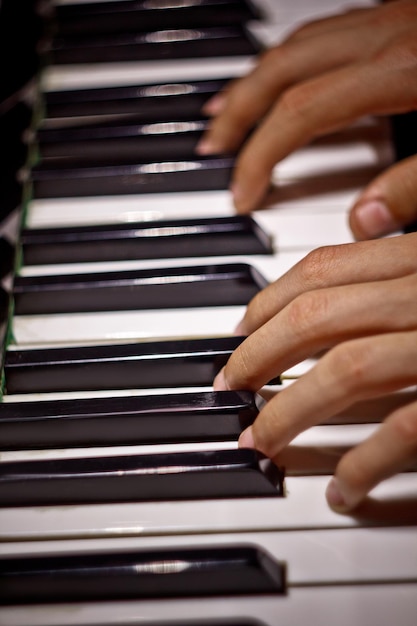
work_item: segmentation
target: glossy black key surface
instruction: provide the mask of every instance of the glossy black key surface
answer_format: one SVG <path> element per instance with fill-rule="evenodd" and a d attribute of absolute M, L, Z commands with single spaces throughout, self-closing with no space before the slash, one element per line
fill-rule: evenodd
<path fill-rule="evenodd" d="M 128 33 L 90 36 L 64 37 L 56 37 L 53 42 L 51 53 L 53 64 L 76 64 L 139 61 L 198 58 L 208 58 L 228 56 L 255 55 L 261 51 L 261 46 L 255 38 L 244 26 L 236 26 L 201 28 L 183 28 L 139 33 L 134 30 Z"/>
<path fill-rule="evenodd" d="M 244 305 L 259 291 L 266 286 L 267 282 L 254 267 L 242 263 L 231 264 L 165 268 L 82 274 L 27 276 L 19 276 L 15 278 L 13 294 L 15 315 L 21 315 L 156 309 L 191 307 Z"/>
<path fill-rule="evenodd" d="M 0 277 L 2 278 L 11 272 L 14 267 L 15 251 L 15 247 L 7 238 L 0 236 Z"/>
<path fill-rule="evenodd" d="M 234 161 L 232 157 L 209 157 L 196 159 L 148 162 L 139 162 L 135 164 L 82 167 L 75 164 L 66 168 L 51 164 L 41 165 L 33 168 L 31 172 L 33 183 L 33 194 L 35 198 L 95 196 L 153 193 L 219 190 L 228 188 Z"/>
<path fill-rule="evenodd" d="M 110 122 L 109 121 L 76 127 L 52 129 L 41 129 L 38 133 L 39 145 L 38 145 L 41 162 L 47 167 L 52 160 L 56 167 L 68 167 L 67 163 L 106 165 L 133 163 L 140 161 L 194 159 L 197 144 L 208 126 L 206 119 L 199 117 L 197 119 L 185 121 L 172 119 L 158 122 L 142 124 L 131 118 Z"/>
<path fill-rule="evenodd" d="M 0 464 L 0 506 L 9 507 L 104 503 L 221 498 L 256 497 L 274 497 L 283 495 L 282 473 L 268 462 L 265 470 L 262 466 L 261 458 L 256 451 L 247 449 L 166 453 L 88 458 L 6 462 Z"/>
<path fill-rule="evenodd" d="M 0 604 L 49 603 L 60 602 L 140 599 L 166 597 L 185 597 L 246 594 L 285 593 L 286 587 L 285 566 L 259 547 L 249 544 L 232 544 L 227 546 L 211 546 L 183 547 L 113 552 L 109 551 L 93 554 L 72 554 L 7 558 L 0 558 Z M 231 623 L 227 620 L 213 623 L 234 625 L 239 624 L 248 626 L 247 620 Z"/>
<path fill-rule="evenodd" d="M 146 444 L 236 440 L 244 428 L 250 425 L 258 414 L 254 395 L 249 392 L 228 392 L 204 392 L 142 396 L 83 398 L 72 400 L 49 400 L 0 404 L 0 449 L 34 449 Z"/>
<path fill-rule="evenodd" d="M 225 337 L 187 340 L 159 341 L 114 345 L 109 344 L 88 346 L 21 350 L 10 350 L 5 353 L 4 374 L 7 393 L 29 393 L 44 392 L 167 387 L 210 386 L 214 377 L 225 364 L 232 352 L 242 341 L 242 337 Z"/>
<path fill-rule="evenodd" d="M 0 323 L 2 323 L 8 320 L 9 315 L 10 301 L 10 296 L 8 292 L 9 291 L 7 291 L 1 287 L 0 290 Z"/>
<path fill-rule="evenodd" d="M 230 79 L 192 81 L 169 83 L 157 83 L 101 88 L 52 91 L 44 94 L 46 119 L 50 121 L 55 118 L 65 118 L 68 125 L 68 118 L 72 118 L 76 121 L 83 117 L 88 117 L 88 124 L 91 120 L 89 116 L 122 116 L 128 114 L 134 114 L 136 119 L 143 122 L 159 121 L 163 119 L 173 118 L 187 120 L 199 115 L 203 106 L 208 99 L 225 87 Z"/>
<path fill-rule="evenodd" d="M 184 2 L 180 0 L 173 0 L 168 3 L 163 0 L 142 1 L 134 0 L 121 0 L 116 2 L 100 2 L 77 4 L 57 5 L 56 10 L 56 24 L 57 32 L 61 35 L 126 32 L 162 29 L 189 28 L 201 26 L 217 26 L 232 25 L 263 17 L 257 7 L 246 0 L 188 0 Z"/>
<path fill-rule="evenodd" d="M 222 218 L 167 220 L 150 222 L 55 228 L 23 229 L 20 239 L 24 265 L 39 265 L 61 263 L 73 263 L 152 259 L 178 258 L 231 255 L 272 254 L 271 238 L 250 216 L 233 216 Z"/>

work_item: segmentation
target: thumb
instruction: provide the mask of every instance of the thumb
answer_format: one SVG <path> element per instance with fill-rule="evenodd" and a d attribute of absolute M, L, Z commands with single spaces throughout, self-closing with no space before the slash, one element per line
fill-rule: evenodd
<path fill-rule="evenodd" d="M 351 209 L 349 217 L 349 224 L 355 238 L 359 240 L 370 239 L 393 233 L 417 220 L 417 154 L 390 167 L 370 183 Z"/>

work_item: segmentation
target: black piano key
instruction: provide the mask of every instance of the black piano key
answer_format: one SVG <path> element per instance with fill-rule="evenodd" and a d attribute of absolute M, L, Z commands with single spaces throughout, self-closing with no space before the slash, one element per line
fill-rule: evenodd
<path fill-rule="evenodd" d="M 395 115 L 390 118 L 391 123 L 392 137 L 397 162 L 417 154 L 417 111 L 412 111 L 407 113 Z M 417 232 L 417 220 L 414 220 L 405 226 L 404 231 L 406 233 Z"/>
<path fill-rule="evenodd" d="M 56 10 L 56 29 L 59 35 L 70 35 L 125 32 L 138 31 L 150 31 L 160 29 L 191 28 L 205 26 L 219 26 L 232 25 L 262 18 L 259 8 L 245 0 L 190 0 L 185 3 L 180 1 L 175 1 L 168 4 L 163 0 L 155 0 L 151 2 L 132 0 L 123 0 L 115 2 L 100 2 L 77 4 L 57 5 Z"/>
<path fill-rule="evenodd" d="M 0 290 L 0 323 L 3 323 L 7 321 L 9 317 L 10 301 L 10 295 L 5 289 L 1 287 Z"/>
<path fill-rule="evenodd" d="M 223 337 L 216 338 L 145 342 L 128 344 L 34 349 L 24 350 L 10 350 L 5 353 L 4 366 L 5 386 L 8 394 L 64 391 L 78 391 L 170 387 L 211 386 L 214 377 L 225 364 L 233 351 L 242 341 L 242 337 Z"/>
<path fill-rule="evenodd" d="M 244 305 L 259 291 L 266 286 L 267 282 L 254 267 L 242 263 L 231 264 L 181 267 L 63 275 L 17 276 L 14 282 L 14 309 L 16 315 L 25 315 L 88 312 L 157 309 L 191 307 Z"/>
<path fill-rule="evenodd" d="M 205 441 L 217 441 L 236 440 L 242 431 L 253 422 L 258 413 L 254 395 L 246 391 L 231 392 L 203 392 L 162 395 L 90 398 L 10 403 L 0 403 L 0 449 L 35 449 L 171 443 Z"/>
<path fill-rule="evenodd" d="M 242 594 L 284 594 L 286 590 L 286 577 L 285 566 L 260 547 L 250 544 L 233 544 L 226 546 L 171 547 L 148 550 L 135 550 L 89 554 L 82 553 L 46 556 L 31 556 L 0 559 L 0 605 L 92 601 L 109 601 L 177 597 L 220 596 Z M 246 620 L 231 623 L 226 620 L 213 623 L 229 625 L 248 624 Z"/>
<path fill-rule="evenodd" d="M 92 163 L 110 165 L 131 163 L 135 164 L 139 161 L 194 159 L 195 149 L 202 135 L 208 127 L 207 120 L 201 118 L 187 121 L 173 120 L 141 124 L 130 118 L 128 119 L 74 128 L 41 129 L 38 133 L 40 159 L 47 166 L 51 159 L 59 167 L 68 167 L 67 162 L 88 165 Z"/>
<path fill-rule="evenodd" d="M 20 243 L 22 247 L 23 263 L 27 265 L 34 265 L 152 259 L 179 258 L 232 255 L 272 254 L 271 239 L 250 216 L 233 216 L 223 218 L 190 219 L 89 226 L 57 228 L 24 229 L 21 234 Z"/>
<path fill-rule="evenodd" d="M 266 471 L 262 466 L 260 455 L 255 450 L 244 449 L 163 453 L 154 454 L 30 461 L 6 462 L 0 464 L 0 507 L 44 506 L 151 501 L 169 501 L 212 498 L 271 497 L 283 496 L 283 478 L 281 472 L 268 462 Z"/>
<path fill-rule="evenodd" d="M 15 247 L 9 240 L 4 237 L 0 237 L 0 277 L 2 278 L 11 272 L 14 267 L 15 251 Z"/>
<path fill-rule="evenodd" d="M 13 105 L 38 73 L 41 67 L 41 56 L 47 37 L 48 25 L 47 12 L 41 9 L 41 3 L 46 8 L 45 4 L 35 0 L 17 3 L 13 0 L 1 0 L 0 5 L 0 57 L 2 61 L 2 79 L 0 83 L 0 114 L 11 104 Z"/>
<path fill-rule="evenodd" d="M 50 120 L 56 118 L 74 118 L 94 116 L 120 116 L 133 113 L 138 121 L 147 122 L 158 121 L 172 117 L 177 119 L 188 120 L 200 114 L 203 106 L 208 99 L 225 87 L 230 79 L 220 80 L 191 81 L 171 83 L 159 83 L 101 88 L 54 91 L 44 94 L 46 118 Z"/>
<path fill-rule="evenodd" d="M 220 190 L 228 188 L 233 166 L 233 157 L 208 157 L 197 159 L 149 162 L 132 164 L 95 167 L 70 167 L 66 169 L 49 165 L 32 168 L 33 192 L 34 198 L 73 197 L 176 192 Z"/>
<path fill-rule="evenodd" d="M 237 25 L 226 27 L 196 28 L 183 28 L 139 33 L 134 30 L 128 33 L 91 36 L 58 37 L 54 39 L 51 51 L 52 62 L 57 65 L 64 64 L 104 63 L 138 61 L 199 58 L 207 58 L 228 56 L 255 55 L 261 51 L 261 46 L 255 38 L 245 27 Z"/>

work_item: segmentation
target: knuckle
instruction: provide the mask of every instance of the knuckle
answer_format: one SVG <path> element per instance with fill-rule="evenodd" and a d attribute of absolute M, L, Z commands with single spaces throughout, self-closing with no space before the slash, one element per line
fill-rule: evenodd
<path fill-rule="evenodd" d="M 311 99 L 313 94 L 307 85 L 303 84 L 304 85 L 297 85 L 286 90 L 282 95 L 279 102 L 279 107 L 286 117 L 294 118 L 301 123 L 303 123 L 308 113 Z"/>
<path fill-rule="evenodd" d="M 391 416 L 389 420 L 391 428 L 392 428 L 397 438 L 405 443 L 409 447 L 413 447 L 416 451 L 417 447 L 417 412 L 412 410 L 407 406 L 399 410 Z"/>
<path fill-rule="evenodd" d="M 357 394 L 364 390 L 367 386 L 368 382 L 368 375 L 372 362 L 372 348 L 368 343 L 365 350 L 361 341 L 352 340 L 339 344 L 330 350 L 325 361 L 327 364 L 327 372 L 329 384 L 335 384 L 344 388 L 346 394 L 355 392 Z"/>
<path fill-rule="evenodd" d="M 315 289 L 324 286 L 328 283 L 329 277 L 334 274 L 335 268 L 339 262 L 340 254 L 339 246 L 324 246 L 316 249 L 307 254 L 299 265 L 299 269 L 302 283 L 308 289 Z"/>
<path fill-rule="evenodd" d="M 302 337 L 304 341 L 310 337 L 314 337 L 320 334 L 320 327 L 327 318 L 330 304 L 326 291 L 322 290 L 318 291 L 308 291 L 296 297 L 288 306 L 288 319 L 290 327 L 294 333 Z"/>

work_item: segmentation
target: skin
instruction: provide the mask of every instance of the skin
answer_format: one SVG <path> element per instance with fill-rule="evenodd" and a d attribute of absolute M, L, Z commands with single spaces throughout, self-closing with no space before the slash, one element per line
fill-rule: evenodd
<path fill-rule="evenodd" d="M 311 253 L 280 278 L 262 291 L 251 302 L 236 332 L 248 337 L 234 352 L 214 382 L 214 390 L 245 389 L 258 390 L 274 377 L 306 358 L 321 355 L 310 370 L 267 402 L 252 426 L 244 431 L 239 440 L 239 446 L 258 449 L 278 464 L 280 452 L 302 431 L 327 419 L 360 401 L 378 397 L 417 384 L 417 233 L 385 239 L 320 248 Z M 329 505 L 340 512 L 349 512 L 359 505 L 374 486 L 384 479 L 410 466 L 417 458 L 417 402 L 410 402 L 390 414 L 373 435 L 348 452 L 341 459 L 326 492 Z"/>
<path fill-rule="evenodd" d="M 257 449 L 279 464 L 280 453 L 302 430 L 328 419 L 360 401 L 372 399 L 417 385 L 417 233 L 380 239 L 381 235 L 391 234 L 417 219 L 417 155 L 391 166 L 370 183 L 350 210 L 349 221 L 357 243 L 316 249 L 252 300 L 235 333 L 247 336 L 214 381 L 214 389 L 261 389 L 267 382 L 306 358 L 314 357 L 315 365 L 304 375 L 267 401 L 253 425 L 242 433 L 238 445 Z M 305 25 L 280 45 L 264 53 L 250 75 L 235 82 L 208 103 L 204 111 L 213 118 L 210 127 L 197 149 L 202 154 L 238 152 L 231 189 L 237 211 L 245 214 L 263 205 L 274 165 L 290 153 L 318 137 L 347 126 L 365 115 L 385 115 L 417 110 L 417 0 L 398 0 L 369 9 L 359 9 Z M 356 510 L 377 483 L 411 466 L 417 459 L 417 403 L 412 399 L 393 409 L 372 435 L 342 456 L 325 493 L 330 506 L 342 514 Z"/>
<path fill-rule="evenodd" d="M 210 127 L 198 145 L 197 152 L 203 155 L 226 152 L 238 152 L 231 188 L 237 213 L 247 213 L 262 206 L 266 198 L 273 167 L 294 150 L 325 134 L 344 128 L 365 115 L 382 115 L 403 113 L 417 109 L 417 0 L 397 0 L 374 8 L 354 10 L 305 25 L 290 36 L 285 42 L 262 53 L 255 68 L 248 76 L 234 82 L 207 103 L 204 112 L 212 118 Z M 373 238 L 396 231 L 400 227 L 417 219 L 417 157 L 412 157 L 386 170 L 366 188 L 350 211 L 350 226 L 357 240 Z M 254 128 L 250 138 L 245 141 L 249 131 Z"/>

